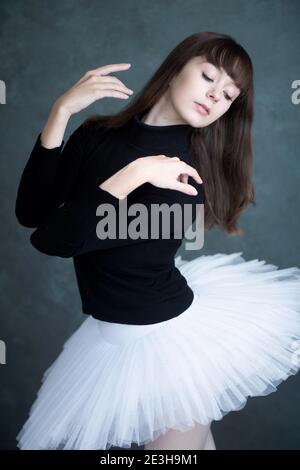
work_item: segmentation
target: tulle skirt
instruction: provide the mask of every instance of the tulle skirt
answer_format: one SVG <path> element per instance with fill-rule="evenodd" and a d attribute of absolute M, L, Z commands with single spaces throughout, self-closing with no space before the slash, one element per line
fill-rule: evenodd
<path fill-rule="evenodd" d="M 16 438 L 20 449 L 106 449 L 113 446 L 128 448 L 131 444 L 144 445 L 171 429 L 186 431 L 197 423 L 206 424 L 223 418 L 227 413 L 245 407 L 248 397 L 267 395 L 277 390 L 276 386 L 300 369 L 300 269 L 294 267 L 283 269 L 256 259 L 247 262 L 240 253 L 204 255 L 190 261 L 183 260 L 181 256 L 175 257 L 175 263 L 194 292 L 194 300 L 190 307 L 178 316 L 163 322 L 147 325 L 132 325 L 106 322 L 89 316 L 65 343 L 59 356 L 44 373 L 41 386 L 25 423 Z"/>

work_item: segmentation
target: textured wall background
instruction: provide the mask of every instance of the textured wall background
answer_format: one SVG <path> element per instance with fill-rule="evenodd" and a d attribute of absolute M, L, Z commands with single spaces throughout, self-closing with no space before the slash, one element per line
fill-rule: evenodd
<path fill-rule="evenodd" d="M 132 62 L 130 70 L 116 75 L 135 91 L 139 90 L 170 50 L 186 36 L 201 30 L 223 32 L 231 35 L 244 46 L 252 58 L 255 70 L 255 118 L 253 138 L 255 162 L 254 173 L 257 207 L 248 209 L 239 220 L 246 233 L 244 237 L 231 238 L 215 229 L 206 235 L 204 249 L 199 253 L 187 252 L 186 257 L 222 252 L 242 251 L 246 259 L 263 259 L 280 267 L 300 266 L 299 177 L 299 126 L 300 106 L 291 102 L 291 81 L 300 79 L 299 56 L 300 31 L 299 27 L 300 5 L 298 0 L 237 1 L 166 0 L 84 1 L 64 0 L 56 1 L 0 1 L 0 79 L 6 82 L 6 104 L 0 105 L 1 203 L 1 313 L 0 338 L 7 343 L 7 364 L 0 366 L 1 389 L 0 406 L 1 418 L 0 445 L 1 449 L 14 449 L 16 435 L 23 422 L 39 388 L 42 374 L 58 355 L 64 342 L 85 318 L 80 312 L 80 301 L 71 259 L 49 257 L 37 252 L 28 241 L 31 230 L 19 225 L 14 214 L 15 197 L 20 177 L 35 140 L 45 123 L 53 101 L 76 82 L 87 70 L 109 63 Z M 296 375 L 280 386 L 280 391 L 265 398 L 250 399 L 244 411 L 230 414 L 221 421 L 213 424 L 213 431 L 218 449 L 299 449 L 300 419 L 299 401 L 300 377 Z M 112 113 L 124 106 L 120 99 L 103 99 L 73 117 L 67 129 L 66 139 L 85 117 L 95 112 Z"/>

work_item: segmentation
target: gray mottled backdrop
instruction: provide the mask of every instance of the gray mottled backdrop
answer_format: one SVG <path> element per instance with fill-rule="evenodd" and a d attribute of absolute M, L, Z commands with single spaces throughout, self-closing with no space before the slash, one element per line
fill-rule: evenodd
<path fill-rule="evenodd" d="M 171 49 L 186 36 L 204 30 L 230 34 L 245 47 L 253 60 L 255 71 L 255 117 L 253 138 L 255 162 L 254 172 L 257 206 L 248 208 L 238 223 L 245 231 L 245 237 L 230 238 L 217 228 L 206 234 L 204 249 L 197 253 L 186 252 L 186 257 L 223 252 L 242 251 L 246 259 L 263 259 L 280 267 L 300 266 L 299 177 L 299 142 L 300 104 L 291 102 L 292 82 L 300 78 L 299 55 L 300 33 L 299 25 L 300 5 L 298 0 L 237 1 L 163 0 L 58 1 L 2 0 L 0 4 L 0 79 L 6 83 L 6 102 L 0 105 L 1 205 L 1 322 L 0 337 L 6 344 L 6 363 L 0 366 L 1 388 L 1 418 L 0 445 L 2 449 L 16 449 L 15 437 L 25 419 L 39 387 L 42 374 L 58 355 L 64 342 L 86 317 L 82 315 L 72 260 L 46 256 L 35 250 L 28 241 L 32 230 L 19 225 L 14 214 L 16 193 L 22 171 L 38 134 L 45 123 L 53 101 L 80 78 L 89 69 L 110 63 L 132 62 L 131 70 L 116 75 L 137 92 Z M 300 377 L 296 375 L 280 385 L 279 391 L 266 397 L 250 398 L 246 407 L 241 412 L 232 412 L 212 427 L 218 449 L 300 449 L 300 411 L 299 407 Z M 65 138 L 87 116 L 94 112 L 111 113 L 118 111 L 125 104 L 120 100 L 110 98 L 97 102 L 71 119 Z"/>

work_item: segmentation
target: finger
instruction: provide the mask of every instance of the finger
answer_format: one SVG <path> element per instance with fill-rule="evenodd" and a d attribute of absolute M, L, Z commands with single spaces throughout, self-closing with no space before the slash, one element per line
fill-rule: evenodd
<path fill-rule="evenodd" d="M 104 76 L 112 72 L 126 70 L 132 65 L 130 64 L 125 63 L 122 63 L 118 64 L 111 64 L 102 66 L 95 69 L 89 70 L 83 75 L 79 81 L 74 84 L 78 85 L 84 81 L 92 75 L 103 76 Z"/>
<path fill-rule="evenodd" d="M 195 181 L 199 183 L 203 183 L 202 179 L 196 169 L 192 167 L 191 173 L 190 176 L 194 178 Z"/>
<path fill-rule="evenodd" d="M 198 193 L 196 189 L 192 185 L 179 182 L 180 181 L 176 181 L 172 186 L 173 189 L 178 190 L 186 194 L 191 195 L 197 195 Z"/>
<path fill-rule="evenodd" d="M 179 166 L 180 164 L 179 171 L 182 170 L 181 172 L 186 174 L 194 178 L 196 182 L 200 183 L 204 183 L 203 182 L 200 176 L 195 168 L 191 166 L 184 162 L 179 162 L 178 164 Z"/>
<path fill-rule="evenodd" d="M 129 97 L 129 95 L 127 93 L 111 89 L 94 89 L 93 92 L 95 96 L 99 99 L 106 97 L 113 97 L 117 98 L 128 99 Z"/>
<path fill-rule="evenodd" d="M 105 90 L 106 89 L 112 89 L 118 91 L 123 92 L 129 95 L 133 95 L 133 91 L 126 87 L 113 83 L 105 83 L 105 84 L 93 81 L 93 82 L 89 84 L 92 90 L 96 90 L 101 89 Z"/>
<path fill-rule="evenodd" d="M 130 88 L 126 87 L 126 85 L 120 80 L 117 77 L 109 75 L 110 76 L 106 76 L 92 75 L 96 77 L 96 81 L 100 83 L 117 84 L 128 89 L 132 91 Z"/>
<path fill-rule="evenodd" d="M 102 75 L 106 75 L 113 72 L 121 71 L 126 70 L 131 67 L 131 64 L 127 63 L 120 63 L 116 64 L 110 64 L 98 67 L 98 68 L 89 71 L 89 72 Z"/>

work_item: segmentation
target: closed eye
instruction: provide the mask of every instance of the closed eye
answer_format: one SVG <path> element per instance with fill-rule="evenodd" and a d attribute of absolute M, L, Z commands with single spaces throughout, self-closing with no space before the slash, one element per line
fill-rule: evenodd
<path fill-rule="evenodd" d="M 213 79 L 209 78 L 203 71 L 202 74 L 203 78 L 205 78 L 205 80 L 212 82 L 213 82 Z M 231 101 L 234 99 L 231 97 L 225 92 L 224 95 L 227 100 Z"/>
<path fill-rule="evenodd" d="M 202 76 L 208 81 L 213 82 L 213 79 L 209 78 L 204 72 L 202 72 Z"/>

